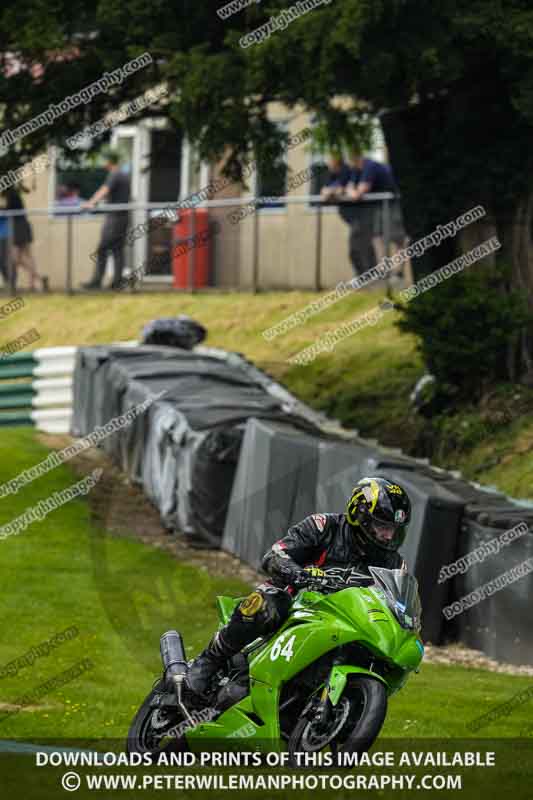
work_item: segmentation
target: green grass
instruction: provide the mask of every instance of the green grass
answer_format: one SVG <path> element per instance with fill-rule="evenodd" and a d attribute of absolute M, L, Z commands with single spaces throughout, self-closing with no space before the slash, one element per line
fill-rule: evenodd
<path fill-rule="evenodd" d="M 254 295 L 243 293 L 199 295 L 169 294 L 84 296 L 69 298 L 59 295 L 30 297 L 25 308 L 3 321 L 2 331 L 7 342 L 14 338 L 31 323 L 42 335 L 37 347 L 67 344 L 98 344 L 137 338 L 144 323 L 156 317 L 189 314 L 205 324 L 209 332 L 207 344 L 241 352 L 283 382 L 306 402 L 369 436 L 379 435 L 381 441 L 408 447 L 416 427 L 405 409 L 405 399 L 423 369 L 415 352 L 413 336 L 401 335 L 392 324 L 393 314 L 389 313 L 377 325 L 368 327 L 337 345 L 333 353 L 321 356 L 306 367 L 293 367 L 287 363 L 289 358 L 321 336 L 348 320 L 354 319 L 377 304 L 383 292 L 356 292 L 283 335 L 268 342 L 262 335 L 263 331 L 317 298 L 316 294 L 309 292 L 277 292 Z"/>
<path fill-rule="evenodd" d="M 194 654 L 206 643 L 217 623 L 213 597 L 218 593 L 241 595 L 248 589 L 241 581 L 218 578 L 190 565 L 178 563 L 170 554 L 129 539 L 109 536 L 92 522 L 87 498 L 75 499 L 24 531 L 0 542 L 1 617 L 0 668 L 68 627 L 76 625 L 80 634 L 19 671 L 17 675 L 0 679 L 0 702 L 9 704 L 25 693 L 33 694 L 41 684 L 85 658 L 91 659 L 95 667 L 66 685 L 42 696 L 29 708 L 7 718 L 0 716 L 0 738 L 23 737 L 38 741 L 59 735 L 65 739 L 100 737 L 123 738 L 134 713 L 159 671 L 158 639 L 163 630 L 174 627 L 182 631 L 189 654 Z M 530 685 L 530 679 L 456 667 L 423 664 L 420 674 L 412 676 L 406 687 L 392 699 L 383 735 L 399 737 L 468 737 L 467 723 Z M 4 431 L 0 443 L 0 483 L 44 458 L 48 451 L 37 441 L 33 428 Z M 0 500 L 0 525 L 7 522 L 41 499 L 79 480 L 66 464 L 13 496 Z M 481 736 L 517 736 L 530 722 L 531 708 L 526 704 L 479 732 Z"/>
<path fill-rule="evenodd" d="M 216 627 L 214 596 L 220 593 L 242 594 L 247 588 L 241 581 L 225 580 L 177 562 L 167 554 L 132 540 L 108 537 L 91 522 L 88 501 L 84 498 L 69 502 L 29 528 L 0 542 L 1 554 L 0 570 L 2 635 L 0 643 L 0 668 L 72 625 L 78 627 L 79 635 L 19 671 L 17 675 L 0 679 L 0 703 L 10 703 L 26 693 L 33 694 L 40 685 L 87 657 L 96 665 L 75 680 L 35 702 L 36 710 L 22 710 L 11 717 L 0 716 L 0 737 L 124 737 L 131 717 L 159 672 L 159 636 L 166 628 L 179 627 L 191 652 L 196 652 L 205 642 L 209 631 Z M 3 431 L 0 446 L 0 483 L 47 456 L 47 450 L 37 442 L 32 428 Z M 10 497 L 0 500 L 0 524 L 5 524 L 30 506 L 79 480 L 65 465 Z"/>

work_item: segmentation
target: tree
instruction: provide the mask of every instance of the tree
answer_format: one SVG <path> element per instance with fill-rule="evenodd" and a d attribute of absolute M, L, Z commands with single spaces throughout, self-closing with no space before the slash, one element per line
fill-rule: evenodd
<path fill-rule="evenodd" d="M 334 144 L 351 136 L 353 112 L 382 113 L 387 142 L 402 194 L 408 233 L 417 238 L 479 203 L 486 207 L 488 227 L 493 226 L 502 244 L 502 259 L 511 266 L 510 286 L 527 294 L 529 309 L 533 312 L 533 273 L 531 231 L 533 204 L 533 14 L 527 0 L 444 0 L 436 5 L 417 0 L 333 0 L 308 11 L 258 44 L 240 47 L 239 39 L 288 8 L 283 0 L 265 0 L 222 20 L 216 11 L 224 4 L 181 0 L 175 7 L 161 0 L 113 0 L 89 10 L 79 1 L 24 0 L 1 12 L 0 28 L 5 50 L 17 51 L 24 60 L 46 64 L 45 80 L 38 86 L 26 76 L 0 80 L 0 92 L 6 123 L 26 118 L 143 51 L 152 53 L 154 65 L 124 82 L 116 92 L 93 101 L 81 113 L 85 123 L 98 119 L 107 108 L 165 78 L 175 94 L 167 112 L 196 144 L 203 159 L 225 158 L 226 172 L 238 177 L 251 149 L 255 158 L 271 157 L 281 148 L 280 135 L 268 119 L 267 108 L 272 99 L 313 110 Z M 23 156 L 40 149 L 46 137 L 58 140 L 80 129 L 80 115 L 71 113 L 24 144 Z M 527 329 L 509 359 L 512 375 L 533 379 L 533 331 Z M 437 269 L 457 254 L 459 239 L 434 248 L 414 264 L 419 274 Z M 73 61 L 50 62 L 50 51 L 76 46 L 80 55 Z M 352 102 L 343 108 L 333 99 L 341 96 Z"/>
<path fill-rule="evenodd" d="M 224 141 L 239 151 L 247 138 L 260 148 L 266 125 L 265 108 L 270 99 L 279 99 L 291 106 L 301 103 L 322 118 L 334 141 L 350 136 L 349 113 L 334 103 L 333 97 L 351 97 L 354 110 L 362 100 L 370 112 L 383 113 L 385 134 L 404 201 L 408 233 L 415 239 L 480 203 L 487 211 L 487 227 L 493 227 L 502 245 L 502 261 L 511 267 L 510 286 L 527 294 L 529 310 L 533 312 L 533 269 L 531 244 L 533 167 L 533 11 L 524 0 L 451 0 L 437 4 L 399 0 L 339 0 L 308 13 L 262 43 L 234 54 L 244 18 L 232 18 L 228 24 L 240 27 L 227 32 L 224 52 L 213 52 L 201 43 L 176 61 L 183 86 L 178 113 L 185 125 L 192 119 L 192 130 L 207 155 Z M 533 380 L 533 331 L 525 329 L 518 344 L 510 341 L 509 375 Z M 415 263 L 419 275 L 436 269 L 455 257 L 460 241 L 449 241 Z M 269 2 L 265 8 L 249 10 L 247 25 L 254 28 L 283 4 Z M 212 86 L 220 100 L 221 121 L 209 119 L 208 97 Z M 225 110 L 242 109 L 242 98 L 248 99 L 246 137 L 243 133 L 243 120 Z M 224 71 L 235 72 L 243 61 L 238 82 L 223 83 Z M 200 99 L 207 117 L 193 114 Z"/>

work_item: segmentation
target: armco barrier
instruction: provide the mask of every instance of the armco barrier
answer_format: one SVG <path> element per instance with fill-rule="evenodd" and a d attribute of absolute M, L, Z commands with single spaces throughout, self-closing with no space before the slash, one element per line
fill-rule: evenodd
<path fill-rule="evenodd" d="M 42 348 L 29 353 L 19 353 L 0 359 L 0 426 L 35 425 L 38 429 L 52 433 L 68 433 L 71 427 L 72 405 L 72 377 L 76 347 L 62 347 L 58 348 Z"/>

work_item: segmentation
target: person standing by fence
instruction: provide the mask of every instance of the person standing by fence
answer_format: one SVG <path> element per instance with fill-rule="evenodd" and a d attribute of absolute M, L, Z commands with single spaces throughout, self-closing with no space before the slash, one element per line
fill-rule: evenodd
<path fill-rule="evenodd" d="M 33 234 L 32 227 L 25 214 L 11 216 L 12 232 L 12 268 L 15 272 L 15 284 L 17 275 L 17 270 L 19 266 L 28 273 L 30 284 L 30 290 L 35 290 L 37 281 L 40 282 L 42 291 L 48 291 L 48 277 L 38 274 L 32 250 Z M 5 192 L 7 210 L 24 211 L 24 203 L 18 191 L 12 187 Z"/>
<path fill-rule="evenodd" d="M 87 283 L 82 284 L 83 289 L 101 289 L 105 273 L 108 254 L 112 253 L 114 266 L 114 274 L 111 289 L 120 289 L 124 263 L 124 252 L 125 238 L 128 226 L 128 211 L 110 211 L 106 215 L 96 256 L 95 272 L 92 279 Z M 120 155 L 115 151 L 110 151 L 107 157 L 106 166 L 109 175 L 106 181 L 82 207 L 91 209 L 104 199 L 109 205 L 129 203 L 130 198 L 130 177 L 120 169 Z"/>
<path fill-rule="evenodd" d="M 350 235 L 350 258 L 356 276 L 372 267 L 378 262 L 376 248 L 383 249 L 384 220 L 383 205 L 379 201 L 362 205 L 354 219 Z M 346 187 L 346 198 L 352 202 L 358 202 L 364 199 L 364 195 L 371 193 L 399 193 L 390 166 L 364 156 L 357 148 L 350 152 L 349 163 L 351 170 L 350 179 Z M 389 238 L 395 241 L 400 237 L 403 241 L 405 237 L 401 220 L 401 212 L 399 200 L 389 201 Z"/>
<path fill-rule="evenodd" d="M 345 163 L 340 152 L 335 152 L 330 157 L 327 164 L 328 170 L 325 183 L 321 190 L 321 197 L 323 201 L 333 201 L 344 197 L 346 187 L 351 177 L 351 172 L 349 168 Z"/>

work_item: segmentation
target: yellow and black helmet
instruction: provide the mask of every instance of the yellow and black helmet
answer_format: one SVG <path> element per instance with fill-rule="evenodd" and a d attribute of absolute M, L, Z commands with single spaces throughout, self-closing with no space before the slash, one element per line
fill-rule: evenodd
<path fill-rule="evenodd" d="M 346 517 L 350 525 L 358 529 L 361 533 L 371 544 L 388 551 L 396 551 L 403 544 L 411 515 L 411 504 L 408 496 L 403 488 L 383 477 L 376 476 L 362 478 L 355 486 L 349 499 L 346 510 Z"/>

